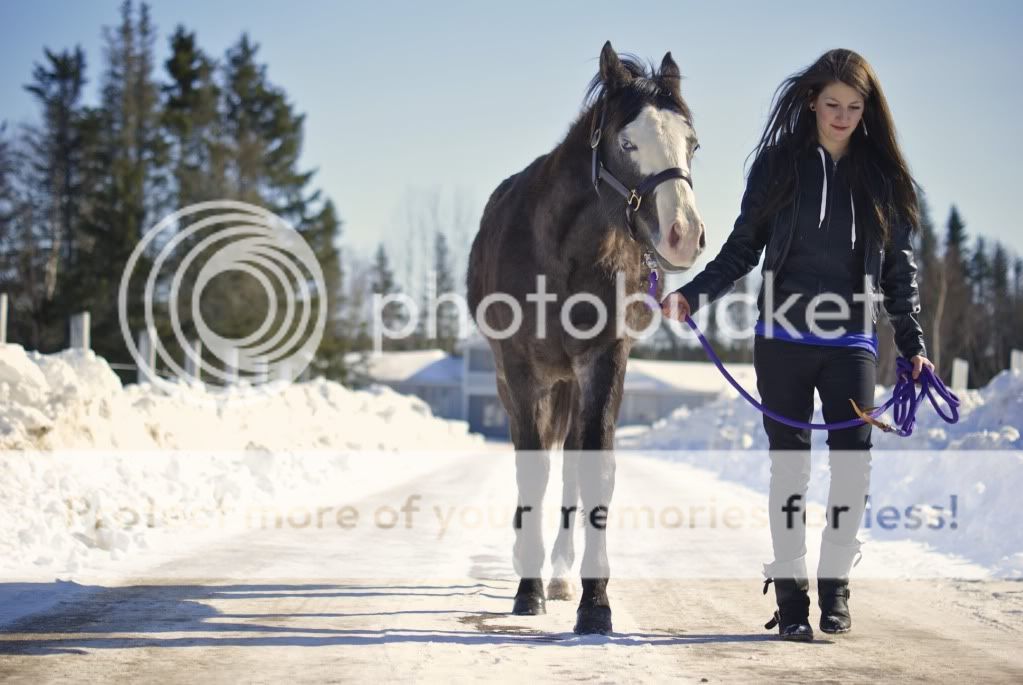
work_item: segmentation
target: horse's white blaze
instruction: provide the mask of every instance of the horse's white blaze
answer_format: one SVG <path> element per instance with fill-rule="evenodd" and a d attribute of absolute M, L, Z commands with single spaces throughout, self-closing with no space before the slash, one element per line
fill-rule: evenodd
<path fill-rule="evenodd" d="M 629 156 L 637 164 L 640 175 L 647 176 L 675 166 L 690 173 L 686 146 L 693 133 L 685 118 L 676 112 L 647 106 L 622 131 L 622 136 L 637 147 Z M 702 221 L 696 206 L 695 194 L 684 180 L 662 182 L 653 192 L 659 224 L 652 238 L 659 252 L 669 261 L 679 266 L 691 266 L 700 252 L 699 243 Z M 680 234 L 672 236 L 672 227 L 676 224 L 681 228 Z"/>

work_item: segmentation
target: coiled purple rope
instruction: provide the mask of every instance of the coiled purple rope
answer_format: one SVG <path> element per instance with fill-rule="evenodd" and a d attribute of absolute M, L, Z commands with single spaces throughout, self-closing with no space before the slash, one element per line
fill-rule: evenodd
<path fill-rule="evenodd" d="M 926 366 L 922 368 L 917 381 L 920 385 L 919 394 L 915 390 L 912 375 L 912 363 L 901 356 L 897 357 L 897 379 L 891 398 L 881 406 L 865 413 L 872 421 L 860 418 L 834 423 L 804 423 L 787 418 L 765 407 L 751 396 L 728 372 L 710 344 L 691 317 L 687 316 L 685 320 L 696 334 L 707 355 L 733 387 L 753 406 L 773 420 L 797 429 L 826 430 L 838 430 L 870 423 L 887 432 L 893 432 L 903 437 L 911 436 L 916 422 L 916 414 L 925 395 L 939 416 L 950 425 L 959 421 L 958 408 L 961 402 L 956 394 L 946 387 L 940 378 Z M 657 302 L 656 292 L 657 278 L 656 271 L 651 271 L 648 292 L 653 302 Z M 889 407 L 893 407 L 894 426 L 877 420 Z M 948 405 L 949 413 L 945 413 L 936 398 L 935 394 Z"/>

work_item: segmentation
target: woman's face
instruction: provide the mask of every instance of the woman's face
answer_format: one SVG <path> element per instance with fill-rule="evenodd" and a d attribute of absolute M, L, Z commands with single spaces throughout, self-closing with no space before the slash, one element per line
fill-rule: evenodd
<path fill-rule="evenodd" d="M 811 108 L 815 110 L 818 135 L 821 142 L 829 141 L 840 148 L 845 146 L 862 117 L 864 104 L 862 96 L 857 90 L 841 82 L 832 82 L 813 100 Z"/>

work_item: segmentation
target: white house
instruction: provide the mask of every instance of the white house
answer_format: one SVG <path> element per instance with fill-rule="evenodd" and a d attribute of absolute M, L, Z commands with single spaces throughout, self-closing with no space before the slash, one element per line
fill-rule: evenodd
<path fill-rule="evenodd" d="M 368 371 L 372 379 L 403 393 L 416 395 L 428 403 L 435 415 L 445 418 L 467 420 L 472 431 L 496 438 L 508 437 L 508 417 L 497 395 L 494 359 L 487 341 L 476 334 L 462 342 L 460 355 L 450 355 L 440 350 L 389 352 L 370 356 Z M 715 398 L 728 388 L 728 383 L 712 363 L 629 359 L 626 374 L 618 425 L 648 425 L 683 405 L 697 406 Z M 728 364 L 729 372 L 751 392 L 755 390 L 755 373 L 751 364 Z"/>

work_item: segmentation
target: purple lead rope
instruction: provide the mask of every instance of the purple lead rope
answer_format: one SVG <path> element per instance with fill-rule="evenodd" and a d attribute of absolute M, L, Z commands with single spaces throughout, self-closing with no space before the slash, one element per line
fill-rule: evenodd
<path fill-rule="evenodd" d="M 649 275 L 649 282 L 648 293 L 653 301 L 657 303 L 657 292 L 658 276 L 656 270 L 652 269 Z M 653 309 L 652 305 L 650 309 Z"/>
<path fill-rule="evenodd" d="M 912 363 L 901 356 L 897 357 L 897 379 L 891 398 L 883 405 L 864 414 L 872 420 L 857 418 L 835 423 L 824 423 L 820 424 L 799 422 L 780 415 L 757 402 L 729 373 L 691 317 L 687 316 L 685 321 L 694 331 L 707 354 L 731 385 L 753 406 L 771 419 L 797 429 L 826 430 L 837 430 L 872 423 L 886 432 L 893 432 L 903 437 L 911 436 L 916 420 L 916 413 L 925 395 L 940 417 L 949 424 L 957 423 L 959 419 L 958 408 L 961 402 L 956 394 L 946 387 L 939 377 L 927 367 L 922 368 L 918 380 L 921 387 L 919 393 L 915 392 L 912 376 Z M 657 302 L 656 292 L 657 274 L 652 270 L 650 274 L 648 292 L 653 302 Z M 877 420 L 889 407 L 893 408 L 895 427 Z M 948 405 L 949 413 L 945 413 L 935 397 L 935 393 Z"/>

